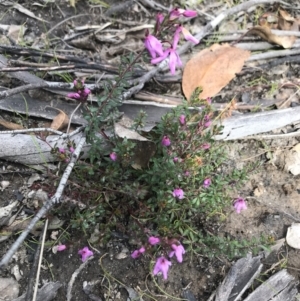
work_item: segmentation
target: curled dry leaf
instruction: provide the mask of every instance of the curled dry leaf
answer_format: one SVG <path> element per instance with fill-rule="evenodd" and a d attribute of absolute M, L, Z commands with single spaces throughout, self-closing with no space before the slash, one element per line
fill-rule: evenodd
<path fill-rule="evenodd" d="M 272 33 L 270 29 L 266 27 L 260 26 L 255 26 L 246 33 L 248 34 L 257 35 L 270 43 L 276 44 L 281 46 L 284 48 L 291 48 L 294 43 L 296 39 L 296 37 L 294 36 L 278 36 Z"/>
<path fill-rule="evenodd" d="M 52 108 L 58 110 L 60 112 L 53 120 L 51 124 L 50 128 L 55 130 L 59 130 L 67 126 L 69 122 L 69 118 L 68 117 L 62 110 L 56 108 Z"/>
<path fill-rule="evenodd" d="M 0 125 L 1 125 L 6 128 L 11 130 L 15 130 L 24 129 L 23 126 L 22 126 L 18 124 L 7 121 L 3 119 L 0 119 Z"/>
<path fill-rule="evenodd" d="M 212 97 L 215 95 L 234 78 L 236 73 L 240 72 L 246 59 L 250 56 L 250 52 L 245 50 L 230 46 L 227 44 L 222 45 L 214 44 L 209 48 L 202 50 L 188 61 L 183 72 L 182 87 L 186 98 L 189 99 L 196 88 L 200 86 L 203 90 L 198 97 L 204 99 L 208 97 Z"/>

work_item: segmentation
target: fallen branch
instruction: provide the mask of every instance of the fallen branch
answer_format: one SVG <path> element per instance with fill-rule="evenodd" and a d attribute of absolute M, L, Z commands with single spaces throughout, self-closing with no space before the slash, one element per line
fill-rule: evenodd
<path fill-rule="evenodd" d="M 10 248 L 2 258 L 0 262 L 0 269 L 7 265 L 9 261 L 20 246 L 23 243 L 27 236 L 34 227 L 39 220 L 53 207 L 53 205 L 59 202 L 70 175 L 79 157 L 81 151 L 83 147 L 86 140 L 85 136 L 83 135 L 80 140 L 70 160 L 70 162 L 66 168 L 55 193 L 54 196 L 47 200 L 43 206 L 38 212 L 32 220 L 26 229 L 22 232 L 18 238 L 12 245 Z"/>

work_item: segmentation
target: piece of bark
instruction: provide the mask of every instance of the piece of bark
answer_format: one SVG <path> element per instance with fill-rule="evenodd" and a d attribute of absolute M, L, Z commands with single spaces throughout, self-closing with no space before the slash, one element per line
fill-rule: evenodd
<path fill-rule="evenodd" d="M 298 283 L 292 275 L 288 274 L 286 269 L 281 270 L 261 284 L 261 285 L 243 300 L 242 297 L 244 293 L 253 283 L 255 279 L 261 272 L 263 265 L 260 261 L 262 257 L 258 256 L 253 258 L 249 255 L 245 258 L 239 259 L 231 268 L 223 281 L 207 301 L 236 301 L 240 300 L 249 301 L 293 301 L 298 292 L 296 287 Z"/>
<path fill-rule="evenodd" d="M 60 282 L 48 282 L 50 283 L 46 283 L 42 288 L 38 289 L 36 301 L 50 301 L 54 299 L 56 297 L 57 291 L 62 285 Z M 26 293 L 16 299 L 12 300 L 13 301 L 24 301 L 25 299 Z"/>
<path fill-rule="evenodd" d="M 277 129 L 293 123 L 300 120 L 300 107 L 294 107 L 285 109 L 268 111 L 262 112 L 245 114 L 237 116 L 233 116 L 221 121 L 219 124 L 223 126 L 222 134 L 215 136 L 216 140 L 229 140 L 240 139 L 252 135 L 263 133 Z"/>
<path fill-rule="evenodd" d="M 259 256 L 252 258 L 249 254 L 246 258 L 242 258 L 237 261 L 232 267 L 225 278 L 222 283 L 218 288 L 216 292 L 216 296 L 214 300 L 217 301 L 224 301 L 228 300 L 233 301 L 239 300 L 242 295 L 245 291 L 252 283 L 257 275 L 260 273 L 263 266 L 260 261 L 261 261 L 261 256 Z"/>
<path fill-rule="evenodd" d="M 51 152 L 51 147 L 65 147 L 67 141 L 56 135 L 51 135 L 46 138 L 47 143 L 33 135 L 17 134 L 13 136 L 9 134 L 0 134 L 0 159 L 16 162 L 23 164 L 41 164 L 49 162 L 54 162 L 59 160 L 49 152 Z M 77 145 L 82 135 L 80 132 L 76 135 L 72 136 L 71 140 Z M 90 148 L 86 145 L 84 148 L 85 153 Z"/>
<path fill-rule="evenodd" d="M 285 268 L 272 276 L 267 280 L 261 284 L 258 288 L 247 297 L 244 301 L 272 301 L 293 301 L 297 293 L 296 285 L 297 285 L 293 276 L 289 274 Z M 287 296 L 282 299 L 280 296 Z"/>

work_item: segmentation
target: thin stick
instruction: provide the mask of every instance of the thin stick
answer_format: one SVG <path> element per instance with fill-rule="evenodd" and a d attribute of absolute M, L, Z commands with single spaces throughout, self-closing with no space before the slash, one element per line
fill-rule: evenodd
<path fill-rule="evenodd" d="M 43 255 L 44 247 L 45 243 L 45 239 L 48 226 L 48 219 L 46 219 L 45 223 L 44 228 L 41 245 L 40 255 L 39 260 L 37 272 L 36 277 L 35 289 L 34 290 L 32 301 L 36 301 L 37 294 L 38 288 L 39 279 L 41 266 Z"/>
<path fill-rule="evenodd" d="M 0 92 L 0 99 L 1 99 L 17 94 L 28 91 L 28 90 L 32 90 L 34 89 L 48 87 L 48 86 L 47 82 L 41 82 L 43 83 L 30 84 L 22 86 L 7 90 L 3 91 Z"/>
<path fill-rule="evenodd" d="M 70 127 L 72 119 L 77 110 L 79 109 L 82 104 L 83 103 L 79 103 L 72 113 L 71 114 L 69 120 L 68 126 L 66 132 L 68 135 Z"/>
<path fill-rule="evenodd" d="M 58 186 L 55 194 L 52 198 L 47 200 L 43 206 L 31 221 L 27 228 L 26 228 L 2 258 L 0 262 L 0 269 L 7 265 L 10 260 L 20 246 L 24 241 L 29 233 L 34 227 L 39 220 L 52 208 L 54 204 L 59 202 L 70 175 L 72 171 L 74 166 L 77 161 L 83 146 L 87 138 L 83 135 L 80 140 L 76 148 L 76 149 L 72 155 L 70 162 L 66 168 L 60 182 Z"/>
<path fill-rule="evenodd" d="M 76 278 L 84 267 L 88 264 L 88 262 L 94 258 L 94 256 L 90 256 L 86 261 L 81 264 L 79 268 L 75 270 L 75 271 L 72 275 L 70 280 L 68 284 L 67 293 L 67 301 L 70 301 L 72 297 L 71 291 Z"/>

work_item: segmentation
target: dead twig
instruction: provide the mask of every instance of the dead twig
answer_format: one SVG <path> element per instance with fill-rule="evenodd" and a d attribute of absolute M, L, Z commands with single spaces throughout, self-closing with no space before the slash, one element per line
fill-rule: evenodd
<path fill-rule="evenodd" d="M 67 293 L 67 301 L 70 301 L 72 297 L 71 291 L 72 293 L 72 288 L 76 278 L 82 270 L 88 263 L 90 261 L 95 257 L 93 256 L 91 256 L 84 262 L 80 265 L 78 269 L 76 269 L 74 273 L 73 273 L 71 278 L 68 284 Z"/>
<path fill-rule="evenodd" d="M 46 220 L 43 231 L 43 235 L 41 235 L 41 243 L 39 255 L 39 259 L 38 264 L 36 276 L 35 287 L 33 295 L 32 301 L 36 301 L 38 288 L 39 279 L 41 266 L 42 262 L 44 247 L 46 235 L 47 230 L 48 226 L 48 219 L 46 219 Z"/>
<path fill-rule="evenodd" d="M 85 134 L 83 135 L 80 140 L 71 158 L 70 162 L 66 168 L 55 193 L 54 196 L 47 200 L 43 206 L 38 212 L 27 227 L 13 244 L 10 248 L 2 258 L 0 262 L 0 269 L 7 265 L 9 261 L 14 254 L 26 238 L 29 233 L 34 227 L 39 220 L 52 208 L 54 204 L 59 202 L 70 175 L 78 158 L 86 140 Z"/>
<path fill-rule="evenodd" d="M 0 99 L 1 99 L 17 94 L 31 90 L 41 88 L 48 87 L 48 86 L 47 82 L 40 82 L 42 83 L 30 84 L 26 85 L 15 88 L 9 89 L 10 90 L 1 91 L 0 94 Z"/>

